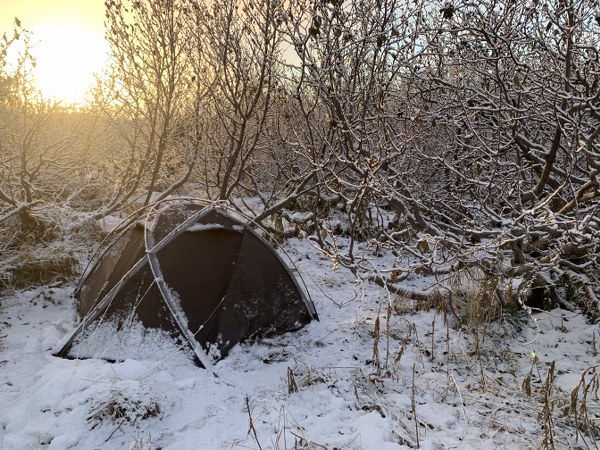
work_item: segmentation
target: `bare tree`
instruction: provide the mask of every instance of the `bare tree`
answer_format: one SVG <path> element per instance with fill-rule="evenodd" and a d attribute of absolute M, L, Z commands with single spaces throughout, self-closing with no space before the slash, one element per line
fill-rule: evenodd
<path fill-rule="evenodd" d="M 55 102 L 47 102 L 36 88 L 32 75 L 35 60 L 31 55 L 30 32 L 21 27 L 17 19 L 15 29 L 11 39 L 4 35 L 0 47 L 0 223 L 16 217 L 26 233 L 31 230 L 33 238 L 37 231 L 43 232 L 44 227 L 35 213 L 36 209 L 51 209 L 50 205 L 63 204 L 80 189 L 79 181 L 87 150 L 84 141 L 90 137 L 90 124 L 68 109 Z M 21 49 L 12 65 L 5 64 L 9 49 L 18 41 L 22 41 Z"/>
<path fill-rule="evenodd" d="M 407 133 L 401 116 L 406 108 L 402 75 L 417 49 L 416 22 L 408 17 L 417 16 L 423 5 L 419 2 L 407 2 L 400 0 L 389 0 L 376 2 L 292 2 L 288 14 L 288 34 L 297 56 L 293 73 L 297 91 L 292 94 L 298 111 L 302 117 L 303 135 L 300 141 L 311 164 L 319 169 L 319 177 L 326 191 L 321 197 L 341 202 L 346 210 L 352 244 L 355 238 L 373 237 L 368 229 L 373 222 L 371 207 L 385 206 L 388 202 L 383 187 L 387 184 L 393 185 L 398 174 L 394 167 L 406 157 L 407 145 L 413 137 Z M 353 243 L 346 256 L 353 260 Z"/>
<path fill-rule="evenodd" d="M 209 4 L 206 10 L 196 6 L 197 23 L 205 52 L 204 66 L 211 69 L 198 74 L 199 81 L 205 85 L 210 97 L 206 105 L 205 120 L 210 124 L 207 128 L 206 155 L 202 169 L 205 174 L 206 192 L 207 196 L 224 200 L 243 192 L 243 184 L 247 175 L 247 168 L 260 145 L 272 100 L 272 93 L 275 80 L 275 68 L 279 42 L 279 35 L 275 20 L 274 2 L 241 2 L 231 0 Z"/>
<path fill-rule="evenodd" d="M 111 171 L 116 173 L 115 184 L 116 188 L 111 199 L 99 215 L 108 214 L 123 207 L 134 198 L 141 198 L 144 205 L 150 203 L 154 192 L 159 191 L 163 197 L 182 185 L 190 175 L 198 152 L 196 137 L 191 137 L 185 130 L 185 104 L 195 102 L 192 75 L 187 66 L 189 54 L 185 49 L 189 44 L 185 28 L 185 15 L 189 13 L 185 1 L 171 0 L 161 2 L 108 0 L 106 4 L 107 39 L 111 47 L 111 63 L 109 73 L 98 90 L 97 95 L 111 120 L 117 134 L 115 142 L 120 148 L 113 149 L 116 159 Z"/>
<path fill-rule="evenodd" d="M 304 151 L 330 192 L 343 201 L 347 210 L 351 236 L 356 236 L 364 210 L 374 205 L 395 210 L 402 225 L 414 231 L 417 240 L 407 242 L 401 229 L 384 232 L 379 244 L 396 246 L 418 258 L 418 266 L 405 267 L 407 273 L 416 269 L 437 273 L 475 266 L 512 286 L 511 277 L 520 281 L 514 294 L 524 300 L 533 290 L 558 299 L 557 290 L 584 286 L 579 294 L 590 310 L 598 311 L 595 267 L 598 262 L 598 51 L 598 13 L 588 1 L 549 2 L 489 0 L 480 2 L 347 2 L 291 3 L 288 18 L 288 33 L 298 55 L 296 106 L 304 120 L 302 130 Z M 351 246 L 347 256 L 353 267 Z"/>
<path fill-rule="evenodd" d="M 579 290 L 579 301 L 597 314 L 596 273 L 591 268 L 598 263 L 597 175 L 598 155 L 598 53 L 593 43 L 598 41 L 597 13 L 589 3 L 581 1 L 557 2 L 508 2 L 491 0 L 476 3 L 464 2 L 440 3 L 425 15 L 424 43 L 407 79 L 411 104 L 416 107 L 413 119 L 430 130 L 429 135 L 414 142 L 413 158 L 423 168 L 404 190 L 394 192 L 393 203 L 406 214 L 416 218 L 411 225 L 448 250 L 458 265 L 478 265 L 504 278 L 521 280 L 519 294 L 524 298 L 533 291 L 542 292 L 547 300 L 558 300 L 558 290 Z M 509 268 L 502 269 L 495 263 L 507 259 L 513 261 Z"/>

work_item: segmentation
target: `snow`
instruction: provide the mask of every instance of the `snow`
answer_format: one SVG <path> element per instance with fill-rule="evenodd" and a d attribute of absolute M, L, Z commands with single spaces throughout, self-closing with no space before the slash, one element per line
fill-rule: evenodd
<path fill-rule="evenodd" d="M 147 329 L 138 321 L 131 318 L 124 318 L 120 324 L 114 319 L 102 321 L 93 328 L 86 328 L 74 343 L 69 353 L 74 357 L 87 358 L 94 356 L 109 360 L 120 361 L 131 358 L 136 359 L 156 361 L 168 360 L 172 361 L 178 357 L 184 359 L 187 348 L 178 345 L 167 332 L 157 329 Z"/>
<path fill-rule="evenodd" d="M 564 411 L 585 370 L 599 363 L 600 334 L 598 325 L 591 325 L 580 315 L 559 310 L 535 314 L 534 320 L 519 313 L 477 331 L 454 326 L 451 318 L 432 310 L 398 307 L 399 312 L 386 317 L 388 300 L 396 300 L 378 286 L 358 280 L 347 270 L 336 268 L 305 240 L 289 240 L 285 247 L 306 283 L 321 319 L 296 332 L 235 346 L 229 356 L 208 370 L 199 369 L 168 335 L 156 330 L 144 330 L 132 323 L 125 333 L 117 333 L 115 324 L 105 323 L 96 340 L 99 347 L 84 350 L 89 354 L 117 351 L 111 344 L 116 338 L 128 351 L 112 363 L 102 359 L 65 360 L 51 355 L 77 325 L 72 285 L 36 288 L 4 295 L 0 309 L 0 449 L 13 450 L 37 448 L 60 449 L 281 449 L 290 448 L 395 449 L 422 449 L 539 448 L 543 438 L 543 386 L 553 360 L 556 364 L 556 378 L 550 395 L 554 403 L 553 428 L 556 448 L 600 445 L 600 438 L 580 434 L 577 445 L 573 416 Z M 586 398 L 590 423 L 599 429 L 600 406 L 591 391 Z M 395 256 L 373 256 L 372 266 L 392 266 Z M 406 281 L 416 289 L 430 285 L 430 279 L 415 276 Z M 531 373 L 531 397 L 524 392 L 523 381 Z M 380 337 L 375 347 L 375 322 L 379 317 Z"/>
<path fill-rule="evenodd" d="M 226 228 L 223 225 L 219 224 L 208 224 L 196 223 L 186 228 L 186 231 L 191 232 L 200 232 L 204 231 L 221 230 Z"/>
<path fill-rule="evenodd" d="M 186 232 L 200 232 L 207 231 L 222 230 L 227 229 L 223 225 L 215 223 L 213 224 L 208 224 L 196 223 L 186 228 Z M 243 233 L 245 230 L 245 225 L 234 225 L 230 228 L 239 233 Z"/>

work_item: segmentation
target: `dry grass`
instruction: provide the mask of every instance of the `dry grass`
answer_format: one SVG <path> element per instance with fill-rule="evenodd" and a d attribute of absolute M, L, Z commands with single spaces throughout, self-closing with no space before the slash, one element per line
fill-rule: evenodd
<path fill-rule="evenodd" d="M 58 208 L 41 211 L 25 211 L 10 218 L 0 224 L 0 291 L 8 289 L 22 289 L 66 279 L 74 275 L 78 269 L 78 259 L 75 254 L 78 247 L 89 251 L 91 241 L 100 239 L 102 235 L 100 227 L 94 220 L 78 220 L 65 209 Z M 68 233 L 69 239 L 65 239 L 65 233 Z"/>
<path fill-rule="evenodd" d="M 25 244 L 11 252 L 8 257 L 0 261 L 0 290 L 9 289 L 21 289 L 36 285 L 48 284 L 59 279 L 65 279 L 71 276 L 76 272 L 78 265 L 77 261 L 71 250 L 63 246 L 38 247 Z"/>
<path fill-rule="evenodd" d="M 4 251 L 17 248 L 25 244 L 34 245 L 49 242 L 57 238 L 58 232 L 58 223 L 46 217 L 25 210 L 0 223 L 0 248 Z"/>
<path fill-rule="evenodd" d="M 441 314 L 446 312 L 449 306 L 449 299 L 448 295 L 445 295 L 445 290 L 436 288 L 428 295 L 424 295 L 420 298 L 416 299 L 405 295 L 396 294 L 392 303 L 392 308 L 395 313 L 400 315 L 413 313 L 419 311 L 427 312 L 433 310 Z"/>
<path fill-rule="evenodd" d="M 440 282 L 439 286 L 432 290 L 424 298 L 412 299 L 398 294 L 393 302 L 393 308 L 396 313 L 403 314 L 419 311 L 428 311 L 432 310 L 445 315 L 450 311 L 460 323 L 465 325 L 474 330 L 498 320 L 502 314 L 504 303 L 500 287 L 500 278 L 490 274 L 486 274 L 476 268 L 453 273 L 445 280 Z"/>
<path fill-rule="evenodd" d="M 462 322 L 472 329 L 477 329 L 490 323 L 496 320 L 501 316 L 503 308 L 503 301 L 499 293 L 499 285 L 500 281 L 499 277 L 474 269 L 469 270 L 465 270 L 455 273 L 448 281 L 448 288 L 452 291 L 453 297 L 454 307 Z"/>
<path fill-rule="evenodd" d="M 582 441 L 587 447 L 586 439 L 590 438 L 593 441 L 600 437 L 600 423 L 597 418 L 600 417 L 600 372 L 599 374 L 600 365 L 596 365 L 586 369 L 581 375 L 578 385 L 571 391 L 569 411 L 575 421 L 576 437 L 576 442 Z"/>
<path fill-rule="evenodd" d="M 119 425 L 126 422 L 131 424 L 135 424 L 142 420 L 146 420 L 151 418 L 160 416 L 162 410 L 159 398 L 140 384 L 135 386 L 130 392 L 117 388 L 112 389 L 105 400 L 97 402 L 92 408 L 87 418 L 93 429 L 103 422 L 107 422 Z"/>

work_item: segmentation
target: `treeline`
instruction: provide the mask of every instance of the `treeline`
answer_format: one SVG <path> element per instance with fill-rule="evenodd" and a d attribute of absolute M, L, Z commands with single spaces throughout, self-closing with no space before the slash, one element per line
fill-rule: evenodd
<path fill-rule="evenodd" d="M 600 218 L 598 192 L 600 116 L 600 6 L 590 0 L 483 0 L 479 1 L 371 0 L 229 0 L 219 1 L 177 0 L 147 1 L 111 0 L 106 1 L 106 36 L 111 48 L 111 64 L 94 89 L 88 109 L 68 112 L 39 100 L 30 83 L 30 56 L 24 53 L 17 71 L 0 75 L 0 227 L 20 217 L 20 227 L 42 219 L 51 206 L 84 210 L 96 218 L 145 205 L 175 193 L 192 191 L 207 199 L 228 201 L 253 214 L 258 223 L 276 225 L 287 210 L 302 210 L 315 239 L 340 263 L 398 293 L 417 297 L 425 295 L 400 288 L 397 282 L 415 273 L 436 274 L 441 279 L 457 272 L 484 279 L 488 303 L 531 302 L 536 295 L 544 307 L 561 302 L 565 307 L 580 306 L 597 319 L 599 308 Z M 398 252 L 399 260 L 388 272 L 375 272 L 353 243 L 365 239 Z M 334 210 L 344 215 L 343 225 L 327 232 L 349 235 L 351 243 L 342 250 L 326 239 L 327 215 Z M 452 298 L 447 282 L 436 294 Z"/>

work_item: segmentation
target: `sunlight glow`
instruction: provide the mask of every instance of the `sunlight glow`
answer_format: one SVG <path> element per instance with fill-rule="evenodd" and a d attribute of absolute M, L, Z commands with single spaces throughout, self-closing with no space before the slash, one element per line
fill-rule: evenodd
<path fill-rule="evenodd" d="M 37 60 L 37 65 L 34 71 L 34 77 L 37 85 L 45 98 L 59 101 L 71 105 L 80 105 L 84 103 L 87 91 L 94 81 L 94 74 L 101 72 L 107 61 L 107 45 L 100 34 L 89 29 L 76 22 L 53 22 L 48 24 L 40 25 L 34 29 L 34 48 L 32 52 Z"/>

